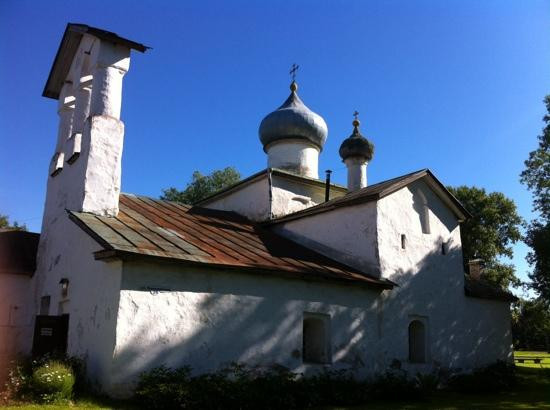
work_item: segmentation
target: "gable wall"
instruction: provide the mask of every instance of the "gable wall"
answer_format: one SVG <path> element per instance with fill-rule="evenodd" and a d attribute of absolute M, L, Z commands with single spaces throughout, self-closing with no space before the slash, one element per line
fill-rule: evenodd
<path fill-rule="evenodd" d="M 424 366 L 408 363 L 407 347 L 400 343 L 399 338 L 408 338 L 408 324 L 415 318 L 424 321 L 428 331 L 428 358 L 430 362 L 443 364 L 447 367 L 469 369 L 499 360 L 508 360 L 511 356 L 510 312 L 508 303 L 470 298 L 464 295 L 464 275 L 459 226 L 456 218 L 424 182 L 420 180 L 378 201 L 378 212 L 377 234 L 382 276 L 399 285 L 386 295 L 384 302 L 384 321 L 382 332 L 396 334 L 396 338 L 388 339 L 388 350 L 398 352 L 396 357 L 404 358 L 404 365 L 413 371 Z M 419 188 L 423 193 L 429 208 L 430 234 L 423 233 L 419 213 L 423 210 L 417 204 Z M 444 240 L 449 242 L 449 249 L 446 255 L 441 254 L 441 244 Z M 406 234 L 406 249 L 401 249 L 401 234 Z"/>
<path fill-rule="evenodd" d="M 275 175 L 272 176 L 272 216 L 275 218 L 290 214 L 310 207 L 321 203 L 325 201 L 325 187 L 311 184 L 303 183 L 293 180 Z M 345 194 L 339 190 L 330 189 L 330 199 L 336 198 Z"/>
<path fill-rule="evenodd" d="M 378 256 L 377 227 L 377 209 L 375 201 L 358 205 L 334 209 L 330 211 L 305 217 L 274 225 L 272 229 L 279 234 L 336 260 L 377 277 L 380 275 Z"/>
<path fill-rule="evenodd" d="M 211 209 L 229 211 L 233 211 L 254 221 L 262 221 L 268 219 L 270 210 L 269 197 L 269 187 L 267 174 L 260 179 L 250 183 L 238 189 L 210 202 L 200 205 L 203 207 Z"/>

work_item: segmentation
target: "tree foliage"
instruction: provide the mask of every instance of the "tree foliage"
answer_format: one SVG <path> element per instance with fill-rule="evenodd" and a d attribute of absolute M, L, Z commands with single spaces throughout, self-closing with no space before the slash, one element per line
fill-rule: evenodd
<path fill-rule="evenodd" d="M 538 212 L 540 217 L 529 224 L 524 240 L 531 249 L 527 256 L 527 260 L 533 270 L 529 275 L 532 282 L 531 287 L 545 300 L 550 304 L 550 95 L 545 97 L 544 102 L 548 113 L 542 118 L 546 125 L 538 138 L 539 142 L 538 148 L 530 153 L 528 159 L 524 162 L 525 168 L 519 179 L 533 192 L 533 205 L 534 211 Z"/>
<path fill-rule="evenodd" d="M 550 221 L 550 95 L 545 97 L 544 101 L 547 109 L 547 114 L 542 118 L 546 124 L 542 134 L 538 137 L 539 143 L 538 148 L 530 153 L 528 159 L 524 162 L 525 166 L 525 170 L 520 174 L 520 180 L 533 192 L 534 200 L 534 210 L 539 212 L 543 220 Z"/>
<path fill-rule="evenodd" d="M 515 271 L 513 265 L 502 262 L 501 257 L 511 258 L 513 254 L 512 245 L 521 239 L 520 227 L 524 220 L 518 215 L 515 202 L 499 192 L 486 193 L 485 189 L 474 187 L 460 186 L 458 187 L 448 187 L 449 191 L 471 212 L 472 217 L 461 224 L 462 247 L 465 266 L 469 260 L 477 258 L 483 259 L 485 263 L 484 278 L 500 286 L 505 287 L 512 285 L 516 286 L 521 283 L 515 275 Z"/>
<path fill-rule="evenodd" d="M 26 231 L 27 229 L 26 225 L 24 224 L 20 225 L 16 220 L 12 223 L 10 223 L 9 218 L 8 216 L 0 214 L 0 229 L 5 230 L 19 230 Z"/>
<path fill-rule="evenodd" d="M 209 196 L 221 190 L 238 182 L 241 177 L 239 172 L 233 167 L 227 167 L 222 170 L 217 170 L 208 175 L 203 175 L 198 171 L 194 171 L 192 175 L 192 181 L 188 184 L 184 190 L 179 190 L 175 187 L 171 187 L 167 189 L 163 189 L 163 193 L 161 199 L 174 201 L 186 204 L 192 205 Z"/>
<path fill-rule="evenodd" d="M 541 300 L 520 300 L 513 306 L 512 317 L 512 329 L 515 349 L 538 350 L 545 350 L 550 348 L 550 310 L 548 305 Z"/>

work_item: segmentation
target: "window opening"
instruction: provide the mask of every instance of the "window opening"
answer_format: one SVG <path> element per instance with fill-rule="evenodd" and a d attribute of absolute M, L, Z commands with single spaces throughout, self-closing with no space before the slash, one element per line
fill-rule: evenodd
<path fill-rule="evenodd" d="M 330 353 L 329 331 L 328 329 L 330 317 L 326 315 L 306 315 L 303 320 L 303 361 L 310 363 L 320 363 L 318 364 L 330 363 Z"/>
<path fill-rule="evenodd" d="M 409 325 L 408 331 L 409 335 L 409 361 L 413 363 L 425 363 L 426 359 L 426 334 L 425 325 L 419 320 L 413 320 Z"/>
<path fill-rule="evenodd" d="M 44 296 L 42 297 L 41 298 L 40 311 L 40 315 L 49 315 L 50 301 L 50 296 Z"/>

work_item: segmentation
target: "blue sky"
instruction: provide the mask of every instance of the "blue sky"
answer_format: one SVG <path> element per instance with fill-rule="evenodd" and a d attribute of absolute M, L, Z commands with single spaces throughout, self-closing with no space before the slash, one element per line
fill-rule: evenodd
<path fill-rule="evenodd" d="M 491 191 L 501 191 L 515 201 L 522 216 L 531 218 L 531 196 L 517 180 L 529 151 L 535 149 L 544 111 L 542 99 L 550 90 L 550 4 L 546 1 L 467 0 L 445 1 L 193 1 L 30 1 L 0 0 L 0 180 L 0 211 L 38 231 L 40 227 L 49 159 L 53 153 L 57 127 L 56 102 L 40 96 L 67 21 L 97 26 L 152 47 L 146 54 L 133 53 L 130 71 L 125 78 L 122 118 L 126 126 L 122 183 L 123 191 L 158 196 L 164 186 L 184 187 L 194 169 L 206 172 L 233 164 L 246 176 L 266 167 L 266 159 L 256 134 L 261 118 L 281 104 L 288 95 L 290 65 L 298 62 L 299 94 L 308 106 L 325 118 L 329 128 L 329 138 L 320 159 L 320 170 L 333 169 L 336 182 L 345 183 L 346 173 L 338 155 L 338 146 L 351 132 L 352 112 L 359 110 L 363 133 L 373 141 L 377 150 L 368 170 L 369 183 L 376 182 L 428 166 L 446 185 L 476 185 Z M 524 260 L 526 247 L 518 244 L 514 261 L 521 277 L 528 268 Z"/>

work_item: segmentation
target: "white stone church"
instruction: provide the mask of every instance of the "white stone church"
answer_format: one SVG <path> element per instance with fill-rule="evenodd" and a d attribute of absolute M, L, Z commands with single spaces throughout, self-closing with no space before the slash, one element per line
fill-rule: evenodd
<path fill-rule="evenodd" d="M 318 160 L 328 133 L 325 121 L 300 101 L 294 81 L 287 101 L 263 119 L 258 131 L 267 159 L 267 168 L 192 206 L 120 192 L 123 143 L 132 144 L 132 135 L 125 136 L 121 113 L 122 80 L 129 69 L 131 50 L 145 52 L 147 47 L 109 32 L 80 24 L 68 24 L 42 95 L 58 100 L 59 130 L 48 176 L 46 200 L 36 268 L 32 281 L 35 354 L 55 347 L 86 360 L 89 377 L 106 393 L 118 396 L 129 395 L 139 373 L 162 364 L 172 367 L 190 365 L 196 373 L 214 371 L 232 362 L 264 367 L 279 365 L 306 375 L 326 369 L 350 369 L 360 378 L 383 372 L 393 364 L 414 374 L 440 368 L 464 370 L 511 358 L 510 295 L 487 286 L 478 278 L 464 273 L 459 225 L 470 214 L 427 168 L 372 185 L 367 184 L 367 165 L 373 154 L 373 145 L 361 134 L 359 120 L 354 120 L 350 138 L 344 139 L 339 152 L 348 170 L 347 188 L 319 179 Z"/>

